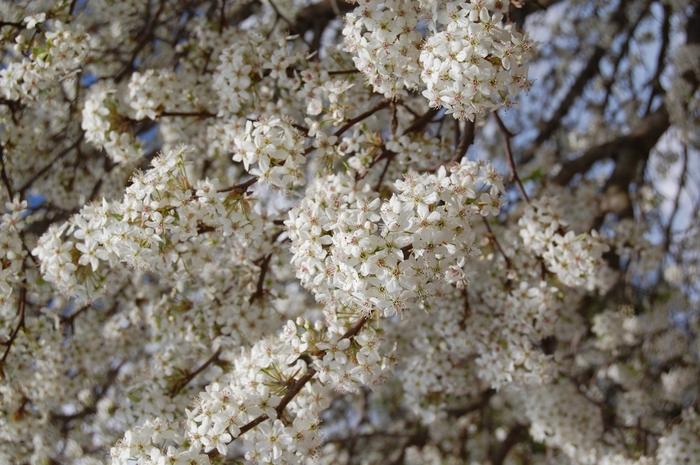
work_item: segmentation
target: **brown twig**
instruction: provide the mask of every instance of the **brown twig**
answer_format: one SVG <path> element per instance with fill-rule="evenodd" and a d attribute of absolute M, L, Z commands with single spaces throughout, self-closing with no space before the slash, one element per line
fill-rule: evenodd
<path fill-rule="evenodd" d="M 586 64 L 580 72 L 567 92 L 549 119 L 541 125 L 540 131 L 533 144 L 533 148 L 537 148 L 554 134 L 554 133 L 560 126 L 564 118 L 569 112 L 576 100 L 580 97 L 587 85 L 599 72 L 599 66 L 608 49 L 601 46 L 597 46 L 589 58 Z M 626 20 L 625 9 L 626 2 L 621 1 L 609 20 L 610 24 L 616 25 L 618 30 L 623 25 Z"/>
<path fill-rule="evenodd" d="M 360 71 L 356 69 L 349 69 L 347 70 L 334 70 L 328 71 L 328 75 L 331 76 L 340 75 L 351 74 L 355 74 L 360 73 Z"/>
<path fill-rule="evenodd" d="M 512 150 L 511 141 L 512 137 L 515 135 L 507 128 L 497 112 L 494 112 L 495 119 L 504 137 L 504 144 L 511 175 L 524 199 L 529 203 L 530 199 L 518 174 L 517 169 Z"/>
<path fill-rule="evenodd" d="M 639 154 L 648 152 L 656 143 L 661 136 L 668 128 L 670 124 L 669 114 L 663 106 L 643 119 L 627 134 L 622 134 L 606 142 L 590 148 L 577 158 L 564 162 L 559 172 L 554 178 L 554 182 L 561 185 L 567 184 L 578 174 L 582 174 L 589 170 L 595 163 L 604 159 L 613 157 L 619 159 L 624 152 L 632 151 L 634 156 L 640 158 Z"/>
<path fill-rule="evenodd" d="M 158 114 L 163 117 L 185 117 L 206 118 L 210 118 L 215 117 L 218 115 L 205 110 L 200 111 L 195 111 L 191 112 L 183 111 L 164 111 Z"/>
<path fill-rule="evenodd" d="M 430 109 L 425 113 L 414 120 L 409 127 L 404 130 L 403 134 L 407 134 L 412 132 L 416 132 L 424 128 L 428 124 L 429 124 L 433 117 L 438 113 L 439 109 Z"/>
<path fill-rule="evenodd" d="M 253 185 L 257 182 L 257 178 L 253 177 L 242 183 L 226 188 L 218 190 L 219 193 L 232 192 L 236 192 L 245 193 L 249 187 Z"/>
<path fill-rule="evenodd" d="M 6 21 L 0 21 L 0 29 L 3 27 L 8 26 L 13 27 L 19 29 L 24 29 L 25 27 L 22 23 L 18 22 Z"/>
<path fill-rule="evenodd" d="M 302 389 L 316 374 L 316 370 L 309 366 L 303 376 L 298 379 L 291 382 L 286 392 L 275 409 L 278 418 L 281 416 L 287 406 Z M 369 316 L 364 316 L 352 325 L 350 329 L 344 333 L 341 339 L 351 338 L 357 335 L 364 325 L 369 320 Z M 240 428 L 240 431 L 237 437 L 241 436 L 269 418 L 268 414 L 261 414 Z"/>
<path fill-rule="evenodd" d="M 56 162 L 74 150 L 78 148 L 84 137 L 84 132 L 81 130 L 79 137 L 69 146 L 62 150 L 48 163 L 31 176 L 18 190 L 19 192 L 23 193 L 32 186 L 33 183 L 35 182 L 50 170 Z"/>
<path fill-rule="evenodd" d="M 0 177 L 4 185 L 9 197 L 9 200 L 12 200 L 14 196 L 14 190 L 7 174 L 5 161 L 4 154 L 4 148 L 0 143 Z"/>
<path fill-rule="evenodd" d="M 456 408 L 448 409 L 447 412 L 450 416 L 455 417 L 460 417 L 473 412 L 481 409 L 487 406 L 491 398 L 495 394 L 495 390 L 491 389 L 486 389 L 481 395 L 479 399 L 465 406 Z"/>
<path fill-rule="evenodd" d="M 664 17 L 660 33 L 661 37 L 661 43 L 657 60 L 655 74 L 650 80 L 651 90 L 645 109 L 645 115 L 648 115 L 651 111 L 654 99 L 658 92 L 663 90 L 661 86 L 660 79 L 664 69 L 664 61 L 666 57 L 669 45 L 670 39 L 671 22 L 672 10 L 670 5 L 664 5 L 663 13 Z"/>
<path fill-rule="evenodd" d="M 18 335 L 21 328 L 24 327 L 26 307 L 26 287 L 23 285 L 20 289 L 18 299 L 18 310 L 17 308 L 18 321 L 8 340 L 1 344 L 6 346 L 2 356 L 0 359 L 0 375 L 4 377 L 4 366 L 13 345 Z"/>
<path fill-rule="evenodd" d="M 473 144 L 475 136 L 475 122 L 471 121 L 465 121 L 465 125 L 461 135 L 460 139 L 455 155 L 455 160 L 458 161 L 462 159 L 466 154 L 470 146 Z"/>
<path fill-rule="evenodd" d="M 668 252 L 672 241 L 672 231 L 674 222 L 679 209 L 681 196 L 686 184 L 688 175 L 688 159 L 689 159 L 687 146 L 685 145 L 683 155 L 683 163 L 679 180 L 678 190 L 675 195 L 673 207 L 667 224 L 664 229 L 664 237 L 663 250 Z"/>
<path fill-rule="evenodd" d="M 389 106 L 391 102 L 390 100 L 384 100 L 378 104 L 374 107 L 359 115 L 351 119 L 334 133 L 335 137 L 340 137 L 344 133 L 358 123 L 369 117 L 375 113 Z"/>
<path fill-rule="evenodd" d="M 209 357 L 209 358 L 193 371 L 187 374 L 183 379 L 178 382 L 169 390 L 168 394 L 171 398 L 176 396 L 178 394 L 195 378 L 212 364 L 217 362 L 221 353 L 221 347 Z"/>
<path fill-rule="evenodd" d="M 260 266 L 260 270 L 258 278 L 256 285 L 256 290 L 250 297 L 248 302 L 252 304 L 256 300 L 263 297 L 264 293 L 264 281 L 267 273 L 269 269 L 269 265 L 272 257 L 271 253 L 265 256 L 262 260 Z"/>
<path fill-rule="evenodd" d="M 99 391 L 93 404 L 75 413 L 69 415 L 55 414 L 50 415 L 55 419 L 65 422 L 80 419 L 97 412 L 97 405 L 99 400 L 105 396 L 109 388 L 116 380 L 122 367 L 124 366 L 125 362 L 121 362 L 114 368 L 110 369 L 107 373 L 105 380 L 99 387 Z"/>
<path fill-rule="evenodd" d="M 386 162 L 381 172 L 374 189 L 375 191 L 379 191 L 386 175 L 389 167 L 395 157 L 396 153 L 391 153 L 391 154 L 385 157 L 386 158 Z"/>
<path fill-rule="evenodd" d="M 491 461 L 492 465 L 502 465 L 513 447 L 519 442 L 526 438 L 526 429 L 524 425 L 517 424 L 512 427 L 498 449 L 493 453 Z"/>
<path fill-rule="evenodd" d="M 166 5 L 165 1 L 161 0 L 157 10 L 153 16 L 150 15 L 151 9 L 151 3 L 146 1 L 146 22 L 139 34 L 140 39 L 133 51 L 128 62 L 120 72 L 115 76 L 114 80 L 118 82 L 122 81 L 134 68 L 134 65 L 139 54 L 154 38 L 153 33 L 156 27 L 160 16 L 163 12 Z"/>
<path fill-rule="evenodd" d="M 508 268 L 511 269 L 512 267 L 512 263 L 502 247 L 500 243 L 497 239 L 491 227 L 486 218 L 482 217 L 483 222 L 488 230 L 489 237 L 494 243 L 499 252 L 503 257 L 505 261 Z"/>

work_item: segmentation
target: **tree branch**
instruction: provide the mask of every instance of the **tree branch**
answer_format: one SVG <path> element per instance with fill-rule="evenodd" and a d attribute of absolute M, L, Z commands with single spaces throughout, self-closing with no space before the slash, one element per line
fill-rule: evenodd
<path fill-rule="evenodd" d="M 4 367 L 9 354 L 21 328 L 24 326 L 26 310 L 26 295 L 27 291 L 25 285 L 22 285 L 19 292 L 17 313 L 18 317 L 18 321 L 9 338 L 7 341 L 3 341 L 2 345 L 6 346 L 2 356 L 0 359 L 0 376 L 4 377 Z"/>
<path fill-rule="evenodd" d="M 316 370 L 312 367 L 308 367 L 304 375 L 300 378 L 291 383 L 286 392 L 275 409 L 278 418 L 281 416 L 287 406 L 302 389 L 316 374 Z M 363 316 L 339 339 L 346 339 L 351 338 L 357 335 L 369 318 L 368 316 Z M 241 427 L 237 437 L 241 436 L 269 418 L 267 414 L 262 414 Z M 321 352 L 320 357 L 325 353 Z"/>
<path fill-rule="evenodd" d="M 512 179 L 515 181 L 520 193 L 526 202 L 530 203 L 530 199 L 518 174 L 517 168 L 512 150 L 511 141 L 513 134 L 504 124 L 497 111 L 493 112 L 499 128 L 503 135 L 506 154 L 509 167 Z"/>
<path fill-rule="evenodd" d="M 12 201 L 14 194 L 14 190 L 11 182 L 7 174 L 6 168 L 6 164 L 4 156 L 4 146 L 0 145 L 0 178 L 8 194 L 9 200 Z"/>
<path fill-rule="evenodd" d="M 376 106 L 349 120 L 340 128 L 333 134 L 337 137 L 339 137 L 344 133 L 358 123 L 371 116 L 377 112 L 389 106 L 391 102 L 390 100 L 384 100 L 376 105 Z"/>
<path fill-rule="evenodd" d="M 687 145 L 684 149 L 683 162 L 679 182 L 678 190 L 676 193 L 671 213 L 667 224 L 664 230 L 664 235 L 663 250 L 667 252 L 668 251 L 672 241 L 672 234 L 673 224 L 679 209 L 681 196 L 686 184 L 688 175 L 688 162 L 689 158 Z"/>
<path fill-rule="evenodd" d="M 511 428 L 508 434 L 498 449 L 496 449 L 492 456 L 491 465 L 502 465 L 507 457 L 511 449 L 519 442 L 526 438 L 526 429 L 524 425 L 517 424 Z"/>
<path fill-rule="evenodd" d="M 567 184 L 578 174 L 584 173 L 590 169 L 594 163 L 607 158 L 615 158 L 619 161 L 621 152 L 630 152 L 634 158 L 641 153 L 648 152 L 656 143 L 661 136 L 668 128 L 670 124 L 669 116 L 667 110 L 663 107 L 642 120 L 629 134 L 619 136 L 609 141 L 591 148 L 575 159 L 565 162 L 559 172 L 554 178 L 554 182 L 561 185 Z M 630 166 L 623 166 L 619 169 L 628 171 Z M 621 173 L 616 176 L 621 177 Z"/>
<path fill-rule="evenodd" d="M 221 352 L 221 347 L 217 351 L 212 354 L 209 358 L 193 371 L 189 373 L 182 379 L 176 383 L 174 385 L 169 391 L 168 394 L 171 398 L 176 396 L 178 394 L 193 380 L 201 373 L 207 369 L 211 364 L 215 363 L 219 360 L 219 356 Z"/>
<path fill-rule="evenodd" d="M 598 74 L 600 62 L 606 53 L 607 49 L 601 46 L 596 46 L 583 69 L 578 74 L 574 82 L 549 119 L 541 124 L 539 133 L 533 144 L 533 151 L 552 136 L 553 133 L 560 127 L 562 120 L 568 113 L 572 105 L 583 92 L 588 82 Z M 611 18 L 611 22 L 619 26 L 626 21 L 625 8 L 626 1 L 620 1 L 618 6 Z"/>

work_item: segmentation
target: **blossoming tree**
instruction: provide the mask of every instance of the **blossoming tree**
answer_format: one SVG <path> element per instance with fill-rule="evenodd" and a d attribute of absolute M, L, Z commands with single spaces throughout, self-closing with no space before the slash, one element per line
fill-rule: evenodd
<path fill-rule="evenodd" d="M 700 465 L 699 210 L 700 6 L 689 0 L 24 0 L 0 2 L 0 342 L 0 463 L 16 465 L 428 464 L 515 465 Z"/>

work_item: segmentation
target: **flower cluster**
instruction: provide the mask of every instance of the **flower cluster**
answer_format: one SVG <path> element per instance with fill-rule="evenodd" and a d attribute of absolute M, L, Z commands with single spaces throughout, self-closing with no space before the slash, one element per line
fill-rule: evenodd
<path fill-rule="evenodd" d="M 225 455 L 234 439 L 249 462 L 256 464 L 273 463 L 301 463 L 319 447 L 321 439 L 318 420 L 320 413 L 330 405 L 333 390 L 341 389 L 356 390 L 358 386 L 373 383 L 389 363 L 379 352 L 378 333 L 371 328 L 364 328 L 358 335 L 348 336 L 342 332 L 342 326 L 325 328 L 319 323 L 314 324 L 299 320 L 287 322 L 281 334 L 258 341 L 252 348 L 223 354 L 233 365 L 232 370 L 217 382 L 212 383 L 200 394 L 193 409 L 188 412 L 187 435 L 193 447 L 208 452 L 215 449 L 221 454 Z M 263 421 L 261 427 L 253 428 Z"/>
<path fill-rule="evenodd" d="M 601 240 L 595 230 L 590 234 L 576 234 L 572 231 L 568 231 L 565 235 L 556 234 L 549 246 L 542 256 L 549 270 L 555 274 L 565 284 L 572 287 L 582 287 L 588 290 L 599 288 L 604 290 L 609 287 L 609 274 L 602 272 L 606 269 L 603 254 L 609 250 L 609 246 Z"/>
<path fill-rule="evenodd" d="M 239 43 L 223 50 L 219 57 L 220 62 L 213 78 L 213 88 L 221 97 L 219 108 L 219 114 L 236 114 L 247 104 L 251 102 L 254 96 L 251 90 L 255 76 L 255 65 L 257 61 L 255 53 L 255 48 L 263 39 L 253 35 L 250 40 L 259 39 L 250 45 Z"/>
<path fill-rule="evenodd" d="M 207 82 L 198 82 L 197 76 L 190 74 L 182 75 L 166 69 L 150 69 L 144 72 L 132 74 L 128 87 L 128 103 L 134 111 L 134 117 L 139 120 L 145 118 L 156 119 L 160 113 L 165 111 L 173 113 L 182 112 L 202 113 L 201 109 L 207 107 L 208 99 Z M 208 114 L 205 110 L 203 114 Z"/>
<path fill-rule="evenodd" d="M 179 267 L 184 276 L 192 276 L 192 270 L 201 268 L 207 257 L 200 254 L 199 245 L 210 241 L 204 231 L 219 231 L 224 239 L 210 243 L 210 247 L 228 247 L 228 253 L 234 254 L 250 246 L 252 237 L 260 235 L 260 217 L 251 212 L 247 199 L 239 192 L 219 192 L 207 179 L 192 185 L 188 178 L 186 164 L 186 148 L 181 148 L 156 157 L 152 162 L 152 168 L 146 172 L 135 175 L 121 202 L 105 202 L 87 205 L 67 223 L 52 227 L 41 238 L 33 253 L 39 258 L 43 276 L 68 295 L 76 295 L 90 300 L 99 295 L 104 286 L 115 286 L 115 280 L 108 280 L 108 276 L 115 276 L 123 262 L 133 269 L 155 271 Z"/>
<path fill-rule="evenodd" d="M 503 22 L 503 13 L 496 11 L 489 11 L 484 2 L 470 2 L 455 19 L 448 23 L 445 30 L 434 35 L 427 40 L 420 53 L 421 78 L 426 87 L 423 94 L 434 107 L 442 106 L 456 118 L 472 120 L 476 117 L 504 105 L 509 106 L 518 92 L 529 87 L 526 62 L 532 51 L 532 46 L 528 39 Z"/>
<path fill-rule="evenodd" d="M 447 162 L 444 155 L 450 152 L 444 141 L 426 134 L 421 133 L 419 134 L 405 134 L 386 142 L 386 148 L 396 154 L 397 160 L 401 165 L 409 166 L 418 171 L 426 171 Z M 402 166 L 396 170 L 403 168 Z"/>
<path fill-rule="evenodd" d="M 598 314 L 594 318 L 592 328 L 597 337 L 596 346 L 603 350 L 613 351 L 625 345 L 630 345 L 634 343 L 636 339 L 634 328 L 636 321 L 629 312 L 625 313 L 622 309 L 615 311 L 607 310 Z"/>
<path fill-rule="evenodd" d="M 224 465 L 391 463 L 444 465 L 471 464 L 664 465 L 698 463 L 700 239 L 696 206 L 699 38 L 695 32 L 700 10 L 691 0 L 570 1 L 476 0 L 55 1 L 0 1 L 0 353 L 0 465 Z M 488 124 L 482 115 L 519 100 L 508 128 Z M 529 187 L 522 197 L 495 170 L 505 166 Z M 528 87 L 529 68 L 537 90 L 522 98 L 515 93 Z M 546 46 L 536 55 L 526 33 Z M 505 136 L 511 141 L 508 159 L 499 148 Z M 653 61 L 638 55 L 654 49 Z"/>
<path fill-rule="evenodd" d="M 363 73 L 375 91 L 389 98 L 396 96 L 405 88 L 411 90 L 417 89 L 420 83 L 418 79 L 419 72 L 418 55 L 423 37 L 417 30 L 421 15 L 420 9 L 416 3 L 403 0 L 390 0 L 379 2 L 368 0 L 358 0 L 359 6 L 347 15 L 343 32 L 346 50 L 353 54 L 353 60 L 357 69 Z"/>
<path fill-rule="evenodd" d="M 311 186 L 301 204 L 290 212 L 287 224 L 294 254 L 293 261 L 302 284 L 311 290 L 319 301 L 353 302 L 368 311 L 376 308 L 386 315 L 395 314 L 435 293 L 445 282 L 460 284 L 465 257 L 473 253 L 477 245 L 472 225 L 483 217 L 498 214 L 500 206 L 501 180 L 491 168 L 479 163 L 464 161 L 459 165 L 439 168 L 437 174 L 421 175 L 410 173 L 395 183 L 396 193 L 383 203 L 368 187 L 358 190 L 347 176 L 338 175 L 319 180 Z"/>
<path fill-rule="evenodd" d="M 525 401 L 525 412 L 530 422 L 530 433 L 534 439 L 559 448 L 567 455 L 578 463 L 591 464 L 596 463 L 598 452 L 595 447 L 596 442 L 603 434 L 603 423 L 600 413 L 590 401 L 577 392 L 576 388 L 573 384 L 566 382 L 534 388 L 522 394 L 528 397 Z"/>
<path fill-rule="evenodd" d="M 9 100 L 35 100 L 41 92 L 47 89 L 51 84 L 60 82 L 79 70 L 88 52 L 89 38 L 88 34 L 71 29 L 59 21 L 51 21 L 51 30 L 43 32 L 41 43 L 32 45 L 31 50 L 25 50 L 30 44 L 27 35 L 21 34 L 17 36 L 15 47 L 18 52 L 26 54 L 27 58 L 12 63 L 0 70 L 0 94 Z M 28 31 L 33 30 L 38 18 L 27 17 Z"/>
<path fill-rule="evenodd" d="M 652 457 L 648 457 L 642 456 L 638 458 L 632 458 L 628 457 L 623 454 L 615 453 L 610 453 L 612 454 L 607 454 L 600 458 L 597 465 L 653 465 L 656 463 Z"/>
<path fill-rule="evenodd" d="M 666 434 L 659 440 L 659 447 L 657 455 L 659 465 L 683 464 L 698 463 L 700 460 L 700 442 L 697 440 L 700 435 L 700 416 L 691 409 L 683 411 L 682 421 L 676 425 Z"/>
<path fill-rule="evenodd" d="M 300 74 L 304 82 L 304 86 L 301 92 L 307 98 L 307 102 L 305 110 L 306 114 L 312 117 L 318 116 L 322 114 L 333 122 L 339 124 L 345 121 L 347 112 L 352 106 L 354 94 L 359 94 L 352 81 L 345 79 L 333 78 L 324 71 L 316 72 L 308 70 Z"/>
<path fill-rule="evenodd" d="M 141 425 L 133 428 L 126 432 L 124 436 L 111 450 L 112 465 L 156 465 L 165 463 L 179 465 L 209 465 L 210 461 L 208 455 L 181 446 L 182 442 L 179 425 L 169 423 L 155 418 L 155 420 L 148 420 Z"/>
<path fill-rule="evenodd" d="M 567 286 L 584 288 L 588 290 L 609 288 L 610 276 L 608 272 L 603 272 L 607 268 L 603 259 L 603 254 L 609 250 L 608 245 L 600 238 L 596 232 L 577 234 L 573 231 L 566 231 L 567 223 L 562 217 L 560 204 L 550 197 L 543 196 L 528 207 L 518 222 L 524 246 L 537 255 L 541 257 L 548 270 L 555 274 L 559 280 Z"/>
<path fill-rule="evenodd" d="M 245 170 L 260 180 L 278 188 L 289 189 L 302 184 L 304 180 L 304 139 L 299 131 L 286 121 L 276 117 L 270 117 L 253 122 L 247 121 L 244 129 L 233 139 L 234 149 L 233 161 L 243 162 Z"/>
<path fill-rule="evenodd" d="M 543 282 L 535 285 L 523 281 L 515 288 L 501 296 L 488 296 L 490 307 L 476 312 L 468 327 L 478 356 L 476 362 L 479 377 L 490 384 L 495 390 L 510 385 L 536 385 L 550 383 L 557 371 L 557 367 L 552 357 L 544 353 L 538 346 L 539 342 L 553 333 L 559 308 L 558 289 Z"/>
<path fill-rule="evenodd" d="M 404 397 L 403 402 L 409 409 L 429 423 L 445 415 L 445 410 L 463 398 L 469 398 L 477 395 L 483 384 L 476 379 L 474 367 L 469 361 L 474 355 L 474 345 L 470 339 L 464 336 L 464 328 L 474 322 L 462 311 L 461 292 L 457 290 L 450 291 L 435 297 L 426 306 L 426 312 L 420 312 L 398 323 L 395 329 L 396 337 L 405 342 L 407 356 L 403 357 L 397 375 L 402 383 Z"/>
<path fill-rule="evenodd" d="M 82 127 L 85 132 L 86 140 L 103 149 L 112 160 L 118 163 L 132 162 L 140 158 L 144 153 L 142 142 L 133 135 L 132 122 L 125 110 L 125 105 L 121 102 L 116 84 L 104 83 L 97 84 L 90 89 L 89 94 L 85 101 L 82 116 Z"/>
<path fill-rule="evenodd" d="M 1 328 L 5 338 L 9 332 L 4 323 L 13 320 L 14 306 L 13 289 L 20 284 L 22 277 L 22 263 L 26 253 L 24 249 L 20 233 L 23 222 L 22 217 L 27 207 L 26 201 L 21 201 L 16 197 L 13 201 L 5 204 L 6 212 L 0 218 L 0 264 L 0 313 L 3 324 Z"/>
<path fill-rule="evenodd" d="M 276 33 L 269 38 L 255 31 L 236 36 L 232 44 L 221 51 L 218 64 L 212 78 L 212 88 L 218 97 L 218 112 L 219 116 L 230 115 L 239 115 L 248 111 L 252 103 L 266 94 L 274 98 L 273 86 L 264 86 L 262 81 L 273 82 L 280 87 L 296 87 L 297 80 L 287 75 L 287 69 L 301 59 L 302 52 L 289 43 L 284 35 Z"/>

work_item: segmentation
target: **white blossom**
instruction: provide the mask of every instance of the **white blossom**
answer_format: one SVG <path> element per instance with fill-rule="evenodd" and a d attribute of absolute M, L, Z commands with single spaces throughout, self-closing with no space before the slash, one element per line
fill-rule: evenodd
<path fill-rule="evenodd" d="M 534 48 L 527 38 L 503 22 L 503 13 L 488 8 L 483 1 L 471 1 L 449 22 L 444 30 L 428 38 L 420 53 L 421 79 L 427 88 L 422 92 L 432 106 L 443 107 L 456 118 L 473 120 L 478 116 L 504 105 L 511 105 L 513 98 L 520 90 L 527 89 L 529 85 L 526 63 Z"/>

